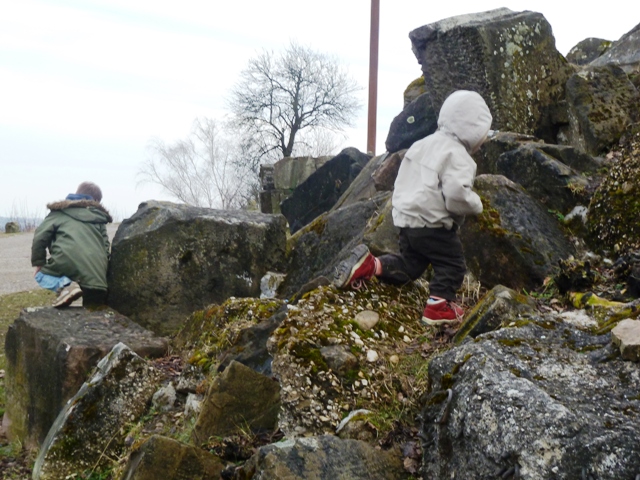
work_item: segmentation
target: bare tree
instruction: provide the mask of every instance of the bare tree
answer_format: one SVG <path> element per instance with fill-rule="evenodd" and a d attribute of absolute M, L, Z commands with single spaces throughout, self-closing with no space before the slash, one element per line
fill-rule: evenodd
<path fill-rule="evenodd" d="M 241 208 L 246 205 L 252 189 L 252 175 L 238 158 L 239 151 L 213 119 L 203 118 L 194 121 L 190 135 L 185 139 L 168 145 L 159 139 L 152 139 L 148 145 L 149 156 L 138 173 L 141 182 L 150 182 L 159 185 L 168 193 L 180 201 L 193 206 L 228 209 Z"/>
<path fill-rule="evenodd" d="M 293 154 L 298 141 L 298 135 L 304 130 L 319 128 L 338 132 L 350 125 L 361 104 L 354 95 L 360 88 L 334 58 L 293 42 L 280 54 L 265 51 L 250 61 L 248 67 L 242 72 L 240 80 L 233 89 L 228 103 L 237 127 L 242 130 L 254 150 L 253 169 L 262 161 L 269 160 L 273 161 Z"/>

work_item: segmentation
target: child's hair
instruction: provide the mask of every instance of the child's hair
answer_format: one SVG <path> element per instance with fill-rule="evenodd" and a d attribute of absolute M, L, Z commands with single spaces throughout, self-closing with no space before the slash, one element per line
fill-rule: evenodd
<path fill-rule="evenodd" d="M 91 182 L 82 182 L 77 189 L 76 194 L 82 194 L 91 196 L 96 202 L 101 202 L 102 197 L 102 193 L 100 188 L 95 184 Z"/>

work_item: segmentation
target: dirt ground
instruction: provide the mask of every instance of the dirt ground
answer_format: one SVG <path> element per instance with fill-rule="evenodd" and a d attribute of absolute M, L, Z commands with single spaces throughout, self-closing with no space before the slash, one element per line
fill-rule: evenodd
<path fill-rule="evenodd" d="M 33 238 L 33 232 L 25 232 L 27 233 L 9 234 L 0 233 L 0 295 L 24 291 L 28 291 L 40 288 L 33 278 L 34 270 L 30 263 L 31 251 L 31 246 Z M 119 224 L 109 224 L 107 230 L 111 240 L 116 232 Z"/>

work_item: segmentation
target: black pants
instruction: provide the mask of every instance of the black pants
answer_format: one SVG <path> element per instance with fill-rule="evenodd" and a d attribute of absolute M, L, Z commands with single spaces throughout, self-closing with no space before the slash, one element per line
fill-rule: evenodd
<path fill-rule="evenodd" d="M 455 229 L 448 230 L 444 228 L 404 228 L 400 229 L 399 240 L 400 255 L 388 254 L 379 257 L 382 267 L 382 273 L 380 279 L 395 284 L 404 284 L 417 279 L 424 273 L 428 266 L 432 265 L 434 272 L 430 285 L 430 294 L 449 300 L 455 300 L 457 290 L 461 287 L 466 271 L 466 267 L 461 242 Z"/>

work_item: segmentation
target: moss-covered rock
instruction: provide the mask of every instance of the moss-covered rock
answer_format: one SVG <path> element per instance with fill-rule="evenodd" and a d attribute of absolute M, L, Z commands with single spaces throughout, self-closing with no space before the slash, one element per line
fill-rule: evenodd
<path fill-rule="evenodd" d="M 576 250 L 565 236 L 558 223 L 540 203 L 534 199 L 519 185 L 502 176 L 494 175 L 481 175 L 476 178 L 475 187 L 483 202 L 483 211 L 478 217 L 468 217 L 461 229 L 460 234 L 468 267 L 485 288 L 502 285 L 515 290 L 525 289 L 532 290 L 542 285 L 545 278 L 551 275 L 559 260 L 573 255 Z"/>
<path fill-rule="evenodd" d="M 289 298 L 309 282 L 320 276 L 332 278 L 336 266 L 349 255 L 351 251 L 357 244 L 362 243 L 364 233 L 371 218 L 379 211 L 389 198 L 389 192 L 383 192 L 373 197 L 324 214 L 292 236 L 287 242 L 288 258 L 287 276 L 280 289 L 280 295 Z"/>
<path fill-rule="evenodd" d="M 460 343 L 467 337 L 475 338 L 479 335 L 500 328 L 503 324 L 508 325 L 512 322 L 524 321 L 523 317 L 536 313 L 536 306 L 533 299 L 499 284 L 485 295 L 468 314 L 463 324 L 454 337 L 454 343 Z"/>
<path fill-rule="evenodd" d="M 238 362 L 232 361 L 224 371 L 214 379 L 203 401 L 201 410 L 193 431 L 193 439 L 198 446 L 206 443 L 210 437 L 223 437 L 241 432 L 246 433 L 275 430 L 280 406 L 280 386 L 274 379 L 258 373 Z"/>
<path fill-rule="evenodd" d="M 570 50 L 566 56 L 567 60 L 572 63 L 578 65 L 585 65 L 590 63 L 605 53 L 611 47 L 613 43 L 612 41 L 599 38 L 590 37 L 578 43 Z"/>
<path fill-rule="evenodd" d="M 152 435 L 133 450 L 129 458 L 123 474 L 121 478 L 129 480 L 187 479 L 198 480 L 219 478 L 223 468 L 222 461 L 214 455 L 205 450 L 194 447 L 160 435 Z"/>
<path fill-rule="evenodd" d="M 109 273 L 109 305 L 154 332 L 165 335 L 174 334 L 188 315 L 213 303 L 221 303 L 230 297 L 258 297 L 260 293 L 260 280 L 267 271 L 282 271 L 284 267 L 286 244 L 286 221 L 283 216 L 241 211 L 227 211 L 193 207 L 165 202 L 153 202 L 142 203 L 135 215 L 120 224 L 113 241 Z"/>
<path fill-rule="evenodd" d="M 576 73 L 566 83 L 566 95 L 569 117 L 568 126 L 562 128 L 559 137 L 562 143 L 573 145 L 592 155 L 604 155 L 616 144 L 627 127 L 631 124 L 639 120 L 640 108 L 640 95 L 623 70 L 615 65 L 600 67 L 592 67 Z"/>
<path fill-rule="evenodd" d="M 406 88 L 403 94 L 404 104 L 403 106 L 405 107 L 420 96 L 425 93 L 425 81 L 423 76 L 420 76 L 409 84 Z"/>
<path fill-rule="evenodd" d="M 640 248 L 640 197 L 640 125 L 634 125 L 627 130 L 624 141 L 621 146 L 610 154 L 612 161 L 607 174 L 591 199 L 587 218 L 589 230 L 591 235 L 591 244 L 598 250 L 614 250 L 622 254 L 631 250 Z"/>
<path fill-rule="evenodd" d="M 542 14 L 530 11 L 516 12 L 505 8 L 448 18 L 413 30 L 409 34 L 417 60 L 421 64 L 427 91 L 431 98 L 433 108 L 438 111 L 444 100 L 453 90 L 466 89 L 480 93 L 487 102 L 492 113 L 494 129 L 534 135 L 551 143 L 555 143 L 556 124 L 563 108 L 564 86 L 573 68 L 556 49 L 551 27 Z"/>
<path fill-rule="evenodd" d="M 128 425 L 138 420 L 145 411 L 160 380 L 160 372 L 129 349 L 126 345 L 119 343 L 100 362 L 91 378 L 83 384 L 79 391 L 67 404 L 54 423 L 41 448 L 34 467 L 33 478 L 37 480 L 58 480 L 82 473 L 87 475 L 107 472 L 114 467 L 113 459 L 121 458 L 126 450 L 125 439 Z"/>
<path fill-rule="evenodd" d="M 220 305 L 214 305 L 204 310 L 194 312 L 186 321 L 183 327 L 176 335 L 173 340 L 174 347 L 179 351 L 188 363 L 206 372 L 223 364 L 229 363 L 234 353 L 241 353 L 247 350 L 251 339 L 256 340 L 255 336 L 249 339 L 245 338 L 252 329 L 267 322 L 276 315 L 284 304 L 283 300 L 248 298 L 240 299 L 232 298 Z M 252 347 L 253 351 L 259 350 L 260 346 L 256 344 Z M 256 363 L 261 364 L 262 360 L 258 359 Z"/>
<path fill-rule="evenodd" d="M 342 440 L 334 436 L 326 435 L 292 440 L 262 447 L 256 453 L 239 472 L 239 479 L 246 480 L 259 478 L 263 480 L 274 480 L 299 478 L 318 479 L 382 480 L 400 480 L 408 476 L 403 469 L 401 459 L 397 452 L 381 451 L 362 441 L 350 440 Z"/>

